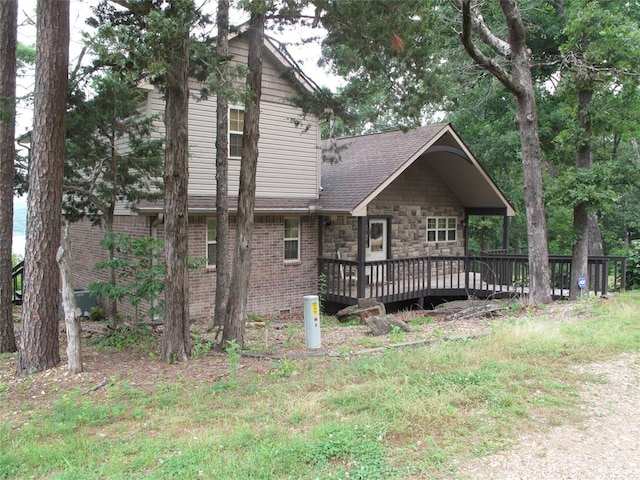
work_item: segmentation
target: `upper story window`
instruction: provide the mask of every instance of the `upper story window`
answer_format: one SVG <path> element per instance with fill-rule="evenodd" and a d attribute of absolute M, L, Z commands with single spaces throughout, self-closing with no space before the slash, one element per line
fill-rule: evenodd
<path fill-rule="evenodd" d="M 284 218 L 284 259 L 286 262 L 293 261 L 300 261 L 300 218 Z"/>
<path fill-rule="evenodd" d="M 244 109 L 237 107 L 230 107 L 228 116 L 229 120 L 229 158 L 241 158 L 242 154 L 244 118 Z"/>
<path fill-rule="evenodd" d="M 457 217 L 427 217 L 427 242 L 453 242 L 457 240 Z"/>
<path fill-rule="evenodd" d="M 207 256 L 207 266 L 216 266 L 217 239 L 217 218 L 207 218 L 206 227 L 207 225 L 207 236 L 206 240 Z"/>

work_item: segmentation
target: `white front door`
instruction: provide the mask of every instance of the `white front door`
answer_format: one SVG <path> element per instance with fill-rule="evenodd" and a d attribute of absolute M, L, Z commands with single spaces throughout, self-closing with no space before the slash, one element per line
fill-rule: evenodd
<path fill-rule="evenodd" d="M 382 260 L 387 260 L 387 219 L 369 219 L 368 238 L 365 258 L 367 261 Z"/>
<path fill-rule="evenodd" d="M 387 260 L 387 219 L 369 219 L 369 224 L 365 260 L 370 261 Z M 379 265 L 367 266 L 365 270 L 368 284 L 377 284 L 385 281 L 386 273 L 386 264 Z"/>

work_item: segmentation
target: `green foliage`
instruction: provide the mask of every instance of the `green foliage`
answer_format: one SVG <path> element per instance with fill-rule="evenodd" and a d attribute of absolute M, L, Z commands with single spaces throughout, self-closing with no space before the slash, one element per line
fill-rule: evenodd
<path fill-rule="evenodd" d="M 275 362 L 269 374 L 269 379 L 284 378 L 291 377 L 294 372 L 296 368 L 296 364 L 289 359 L 285 358 L 276 362 Z"/>
<path fill-rule="evenodd" d="M 324 302 L 328 289 L 327 277 L 324 273 L 319 275 L 318 280 L 318 295 L 320 310 L 321 313 L 324 313 Z"/>
<path fill-rule="evenodd" d="M 163 139 L 154 137 L 154 123 L 157 119 L 152 116 L 140 116 L 139 109 L 147 94 L 146 90 L 133 89 L 122 75 L 108 70 L 100 75 L 94 75 L 90 86 L 85 89 L 92 91 L 91 95 L 81 90 L 79 83 L 70 96 L 70 107 L 68 112 L 65 169 L 65 190 L 64 215 L 73 222 L 86 216 L 95 224 L 105 223 L 107 229 L 111 229 L 116 202 L 123 202 L 132 209 L 140 201 L 161 198 L 163 190 L 162 174 L 163 170 Z"/>
<path fill-rule="evenodd" d="M 626 272 L 626 289 L 640 289 L 640 241 L 633 241 L 631 244 L 626 254 L 627 259 Z"/>
<path fill-rule="evenodd" d="M 620 246 L 628 231 L 639 232 L 638 207 L 638 151 L 640 95 L 637 73 L 640 69 L 638 4 L 634 2 L 563 2 L 527 1 L 519 2 L 519 9 L 527 26 L 527 45 L 530 49 L 537 92 L 539 134 L 546 166 L 545 172 L 549 244 L 551 253 L 569 253 L 575 238 L 572 228 L 572 205 L 586 200 L 600 215 L 605 252 Z M 333 126 L 332 135 L 348 134 L 408 127 L 432 121 L 433 111 L 443 112 L 513 205 L 518 215 L 510 220 L 510 252 L 527 251 L 527 242 L 520 143 L 512 95 L 497 81 L 477 68 L 470 68 L 470 61 L 459 40 L 462 19 L 451 3 L 434 0 L 397 0 L 392 2 L 373 0 L 365 2 L 319 2 L 324 11 L 323 24 L 329 33 L 323 43 L 324 63 L 348 81 L 338 94 L 345 97 L 343 111 L 349 112 L 346 120 Z M 500 220 L 472 218 L 469 226 L 471 251 L 502 248 L 502 226 Z M 577 92 L 591 77 L 594 94 L 588 112 L 591 124 L 591 138 L 577 122 Z M 483 18 L 491 30 L 503 39 L 508 37 L 503 15 L 497 2 L 480 2 Z M 596 171 L 579 173 L 569 167 L 575 163 L 577 147 L 590 144 Z M 478 41 L 479 47 L 492 57 L 493 53 Z M 453 27 L 448 29 L 433 29 L 433 24 Z M 405 43 L 399 49 L 394 34 Z"/>
<path fill-rule="evenodd" d="M 151 318 L 162 314 L 163 308 L 161 297 L 164 287 L 163 277 L 165 272 L 165 266 L 163 260 L 163 241 L 149 237 L 133 238 L 132 235 L 107 232 L 100 244 L 106 249 L 116 252 L 114 258 L 95 264 L 95 270 L 109 270 L 114 269 L 120 282 L 116 284 L 108 282 L 95 282 L 89 285 L 89 290 L 91 294 L 104 299 L 120 301 L 128 301 L 134 308 L 135 313 L 133 319 L 136 324 L 140 319 L 140 309 L 145 301 L 150 307 L 147 311 L 147 315 Z"/>
<path fill-rule="evenodd" d="M 410 324 L 421 325 L 426 324 L 430 324 L 436 322 L 436 318 L 432 316 L 427 316 L 425 317 L 419 317 L 411 319 L 408 321 Z"/>
<path fill-rule="evenodd" d="M 345 465 L 343 472 L 338 470 L 337 475 L 341 477 L 360 479 L 383 479 L 388 478 L 395 473 L 393 467 L 386 461 L 384 440 L 386 433 L 386 427 L 378 425 L 362 425 L 337 422 L 329 422 L 312 432 L 314 440 L 306 454 L 306 460 L 314 465 L 338 461 Z"/>
<path fill-rule="evenodd" d="M 105 320 L 105 313 L 103 308 L 98 306 L 99 307 L 92 307 L 90 311 L 88 320 L 97 322 Z"/>
<path fill-rule="evenodd" d="M 132 348 L 146 350 L 152 346 L 154 338 L 150 329 L 141 325 L 131 327 L 123 327 L 112 331 L 105 337 L 96 338 L 95 344 L 100 347 L 119 352 Z"/>
<path fill-rule="evenodd" d="M 390 351 L 382 355 L 360 355 L 349 358 L 287 359 L 295 373 L 295 382 L 281 376 L 240 370 L 232 387 L 219 381 L 214 385 L 168 374 L 149 390 L 113 376 L 100 392 L 54 390 L 55 385 L 46 384 L 46 394 L 33 401 L 12 403 L 10 416 L 0 426 L 0 475 L 9 478 L 210 478 L 214 479 L 347 478 L 385 479 L 426 478 L 455 478 L 464 462 L 505 449 L 525 433 L 537 433 L 556 423 L 571 424 L 582 407 L 578 390 L 588 383 L 602 384 L 603 378 L 575 366 L 613 360 L 633 363 L 633 356 L 619 354 L 640 351 L 640 294 L 631 291 L 604 302 L 580 303 L 582 314 L 559 317 L 556 310 L 512 318 L 489 336 L 464 342 L 442 342 L 427 347 Z M 24 396 L 32 389 L 34 380 L 0 383 L 0 400 L 10 400 L 14 388 Z"/>
<path fill-rule="evenodd" d="M 12 266 L 15 267 L 16 265 L 24 260 L 23 256 L 18 254 L 12 253 Z"/>
<path fill-rule="evenodd" d="M 403 343 L 405 340 L 405 336 L 406 338 L 405 332 L 397 325 L 393 325 L 391 330 L 389 334 L 391 344 L 396 344 Z"/>
<path fill-rule="evenodd" d="M 564 170 L 561 175 L 557 176 L 553 185 L 553 190 L 549 193 L 552 195 L 554 204 L 569 206 L 574 206 L 580 204 L 587 204 L 590 208 L 599 210 L 610 209 L 612 205 L 616 204 L 619 200 L 617 193 L 612 187 L 608 174 L 608 167 L 597 165 L 590 169 L 570 167 Z"/>
<path fill-rule="evenodd" d="M 229 385 L 237 385 L 238 371 L 240 367 L 241 353 L 240 347 L 235 339 L 229 341 L 227 346 L 225 350 L 227 354 L 227 359 L 229 375 Z"/>
<path fill-rule="evenodd" d="M 206 340 L 202 338 L 196 337 L 193 342 L 192 349 L 192 358 L 201 358 L 207 355 L 215 345 L 215 339 Z"/>

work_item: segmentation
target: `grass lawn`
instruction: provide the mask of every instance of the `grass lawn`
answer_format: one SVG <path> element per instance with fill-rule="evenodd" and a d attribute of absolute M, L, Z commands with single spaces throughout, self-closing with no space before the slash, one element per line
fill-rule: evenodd
<path fill-rule="evenodd" d="M 236 369 L 243 361 L 233 352 L 226 358 L 227 375 L 216 381 L 203 381 L 189 376 L 143 388 L 115 376 L 97 390 L 56 388 L 46 382 L 46 372 L 36 379 L 21 380 L 18 388 L 0 380 L 0 478 L 113 479 L 149 478 L 262 479 L 396 479 L 455 477 L 457 466 L 466 459 L 508 448 L 519 434 L 530 429 L 543 429 L 577 419 L 581 383 L 602 381 L 582 374 L 573 366 L 615 357 L 623 352 L 640 352 L 640 294 L 633 292 L 606 300 L 586 299 L 562 309 L 542 308 L 510 317 L 493 324 L 492 333 L 484 337 L 347 357 L 280 360 L 262 373 Z M 47 402 L 15 401 L 21 387 L 25 391 L 37 381 L 47 385 Z"/>

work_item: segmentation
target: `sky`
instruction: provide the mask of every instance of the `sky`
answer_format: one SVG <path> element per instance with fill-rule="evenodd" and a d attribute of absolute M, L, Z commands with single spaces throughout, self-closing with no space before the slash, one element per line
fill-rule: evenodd
<path fill-rule="evenodd" d="M 320 46 L 317 42 L 303 45 L 295 45 L 300 39 L 313 37 L 324 34 L 322 28 L 292 27 L 282 33 L 268 30 L 267 34 L 288 45 L 287 49 L 292 56 L 300 65 L 305 74 L 320 86 L 327 87 L 334 90 L 342 83 L 340 79 L 317 65 L 321 55 Z M 100 2 L 97 0 L 70 0 L 70 29 L 71 33 L 70 48 L 70 65 L 75 65 L 82 47 L 82 32 L 89 29 L 85 22 L 86 18 L 91 15 L 91 8 Z M 19 0 L 18 38 L 21 43 L 36 44 L 35 18 L 36 0 Z M 17 118 L 16 135 L 18 136 L 30 130 L 32 115 L 30 109 L 24 106 L 19 106 L 16 114 Z M 29 76 L 18 80 L 18 95 L 33 91 L 33 77 Z M 247 14 L 236 10 L 231 12 L 230 19 L 231 24 L 240 24 L 247 20 Z M 217 0 L 196 0 L 196 3 L 201 2 L 208 11 L 215 13 Z"/>
<path fill-rule="evenodd" d="M 305 74 L 317 84 L 334 90 L 341 83 L 339 79 L 317 65 L 320 55 L 320 47 L 318 43 L 311 43 L 303 45 L 295 45 L 300 39 L 318 36 L 322 34 L 322 29 L 313 29 L 293 26 L 283 33 L 267 31 L 268 35 L 288 44 L 288 50 L 291 55 L 300 65 Z M 97 4 L 99 0 L 70 0 L 70 65 L 75 65 L 82 47 L 82 32 L 89 29 L 85 22 L 86 18 L 91 15 L 91 7 Z M 18 0 L 19 17 L 18 22 L 18 41 L 33 46 L 36 42 L 35 15 L 36 5 L 36 0 Z M 32 107 L 19 104 L 16 113 L 16 137 L 31 130 L 32 120 Z M 33 73 L 17 79 L 18 97 L 33 91 Z M 24 251 L 24 236 L 19 233 L 14 235 L 13 251 L 22 255 Z M 247 20 L 246 14 L 238 11 L 232 11 L 230 17 L 230 23 L 237 25 Z M 201 2 L 210 12 L 215 13 L 217 0 L 196 0 L 196 3 Z M 24 206 L 26 198 L 15 198 L 14 207 L 17 212 L 24 212 Z"/>

